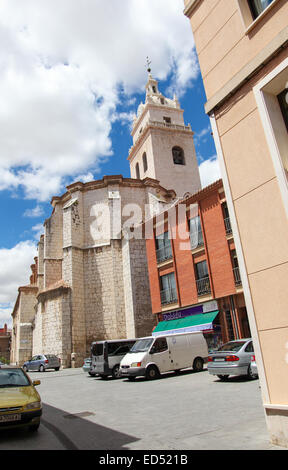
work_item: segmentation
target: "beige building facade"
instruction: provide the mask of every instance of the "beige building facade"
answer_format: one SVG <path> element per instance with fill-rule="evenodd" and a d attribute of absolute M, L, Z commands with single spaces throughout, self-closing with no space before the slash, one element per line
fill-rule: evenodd
<path fill-rule="evenodd" d="M 32 268 L 30 285 L 20 287 L 13 313 L 13 324 L 11 362 L 21 364 L 35 354 L 57 354 L 61 359 L 63 367 L 81 366 L 85 357 L 90 356 L 91 341 L 109 339 L 132 338 L 150 335 L 157 319 L 152 313 L 146 253 L 146 241 L 142 231 L 143 222 L 162 210 L 176 203 L 182 175 L 186 178 L 185 192 L 201 188 L 193 141 L 193 133 L 189 126 L 184 126 L 182 114 L 177 99 L 171 100 L 159 93 L 158 84 L 149 73 L 146 89 L 146 105 L 140 105 L 133 129 L 133 146 L 130 152 L 131 178 L 124 178 L 120 175 L 104 176 L 101 180 L 84 183 L 79 182 L 68 186 L 64 195 L 51 198 L 52 214 L 44 223 L 45 232 L 38 244 L 38 255 Z M 137 128 L 147 118 L 148 128 L 142 133 Z M 145 171 L 139 168 L 143 163 L 144 148 L 146 152 Z M 167 117 L 169 122 L 164 123 L 163 115 Z M 153 117 L 153 124 L 150 130 L 150 121 Z M 162 173 L 162 165 L 167 167 Z M 150 94 L 154 97 L 150 103 Z"/>
<path fill-rule="evenodd" d="M 190 20 L 207 97 L 205 109 L 210 118 L 223 180 L 237 252 L 249 321 L 255 348 L 265 415 L 272 442 L 279 445 L 288 446 L 288 293 L 287 285 L 288 263 L 288 194 L 287 173 L 288 143 L 288 25 L 288 1 L 282 0 L 184 0 L 184 13 Z"/>

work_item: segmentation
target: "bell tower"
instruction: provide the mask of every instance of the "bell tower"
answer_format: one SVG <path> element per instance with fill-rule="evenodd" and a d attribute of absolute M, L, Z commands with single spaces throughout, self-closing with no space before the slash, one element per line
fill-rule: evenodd
<path fill-rule="evenodd" d="M 200 177 L 197 163 L 192 131 L 190 125 L 184 125 L 183 112 L 175 95 L 173 99 L 166 98 L 158 89 L 158 82 L 152 76 L 150 67 L 148 69 L 148 81 L 146 85 L 146 96 L 145 103 L 140 103 L 134 120 L 131 134 L 133 138 L 133 145 L 129 152 L 130 172 L 132 178 L 142 179 L 149 177 L 158 180 L 165 189 L 174 189 L 178 197 L 182 197 L 187 193 L 194 193 L 201 189 Z"/>

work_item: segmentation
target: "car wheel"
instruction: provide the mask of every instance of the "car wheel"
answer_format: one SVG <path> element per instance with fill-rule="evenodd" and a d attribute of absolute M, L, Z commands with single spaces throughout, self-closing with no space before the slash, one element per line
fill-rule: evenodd
<path fill-rule="evenodd" d="M 108 376 L 103 374 L 99 374 L 99 375 L 102 379 L 107 380 L 108 378 Z"/>
<path fill-rule="evenodd" d="M 95 377 L 97 375 L 95 373 L 89 372 L 88 373 L 91 377 Z"/>
<path fill-rule="evenodd" d="M 44 372 L 45 370 L 44 366 L 43 365 L 42 363 L 39 368 L 39 369 L 40 372 Z"/>
<path fill-rule="evenodd" d="M 253 374 L 252 370 L 251 365 L 249 365 L 247 373 L 248 378 L 251 380 L 253 380 L 257 378 L 257 375 Z"/>
<path fill-rule="evenodd" d="M 193 369 L 195 372 L 199 372 L 203 370 L 203 366 L 204 362 L 202 358 L 199 357 L 195 358 L 195 359 L 193 363 Z"/>
<path fill-rule="evenodd" d="M 147 380 L 153 380 L 159 378 L 160 376 L 159 369 L 158 371 L 157 367 L 152 365 L 153 366 L 149 366 L 146 371 L 145 376 Z"/>
<path fill-rule="evenodd" d="M 54 369 L 56 370 L 54 371 L 59 371 L 60 368 L 58 367 Z"/>
<path fill-rule="evenodd" d="M 222 381 L 227 381 L 229 376 L 230 375 L 217 375 L 218 378 Z"/>
<path fill-rule="evenodd" d="M 40 423 L 37 424 L 29 426 L 29 430 L 30 432 L 34 432 L 38 431 L 40 424 Z"/>
<path fill-rule="evenodd" d="M 117 379 L 121 377 L 120 372 L 120 365 L 118 364 L 114 366 L 112 370 L 112 377 L 115 379 Z"/>

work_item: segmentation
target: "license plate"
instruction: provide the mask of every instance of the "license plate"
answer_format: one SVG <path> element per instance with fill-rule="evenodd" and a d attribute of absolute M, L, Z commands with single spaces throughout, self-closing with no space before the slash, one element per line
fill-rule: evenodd
<path fill-rule="evenodd" d="M 11 415 L 4 415 L 0 416 L 0 422 L 4 422 L 15 421 L 21 420 L 21 415 L 19 414 L 13 414 Z"/>
<path fill-rule="evenodd" d="M 223 362 L 226 360 L 223 358 L 216 358 L 215 357 L 214 362 Z"/>
<path fill-rule="evenodd" d="M 128 371 L 126 370 L 121 369 L 121 374 L 128 374 Z"/>

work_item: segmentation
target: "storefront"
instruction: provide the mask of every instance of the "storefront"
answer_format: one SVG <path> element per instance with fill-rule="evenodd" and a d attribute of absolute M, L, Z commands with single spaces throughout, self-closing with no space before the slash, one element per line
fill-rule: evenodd
<path fill-rule="evenodd" d="M 158 314 L 158 318 L 159 322 L 152 332 L 153 337 L 165 334 L 181 333 L 197 331 L 202 331 L 207 342 L 209 351 L 215 350 L 222 344 L 228 341 L 245 337 L 250 337 L 250 330 L 243 296 L 231 296 L 188 307 L 186 308 Z"/>
<path fill-rule="evenodd" d="M 202 331 L 207 341 L 208 349 L 211 350 L 216 348 L 223 343 L 221 325 L 220 325 L 218 304 L 217 301 L 211 301 L 201 304 L 200 304 L 186 308 L 160 314 L 160 320 L 158 324 L 155 328 L 152 333 L 153 336 L 157 336 L 165 334 L 182 333 L 197 331 Z"/>

